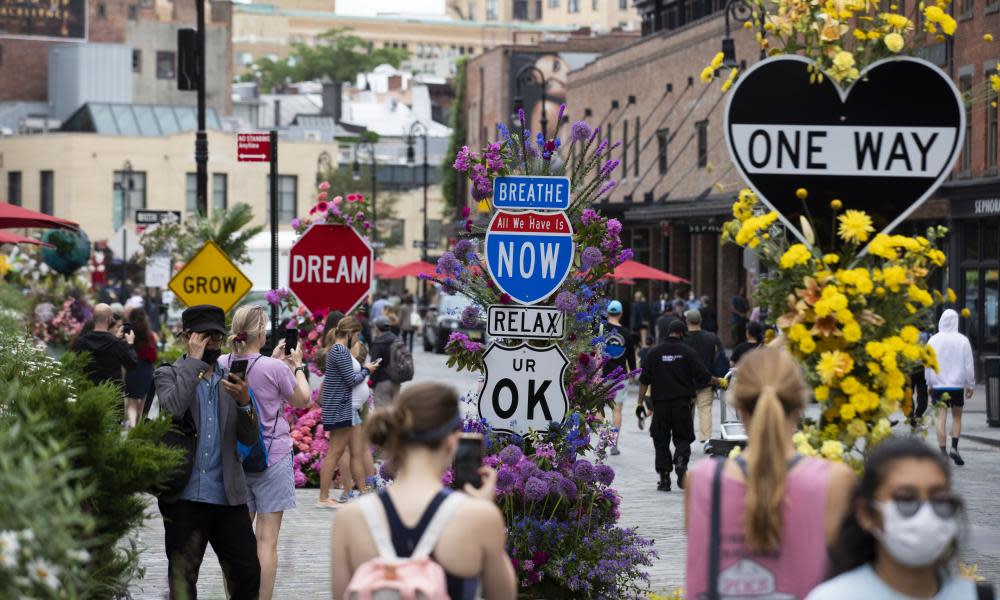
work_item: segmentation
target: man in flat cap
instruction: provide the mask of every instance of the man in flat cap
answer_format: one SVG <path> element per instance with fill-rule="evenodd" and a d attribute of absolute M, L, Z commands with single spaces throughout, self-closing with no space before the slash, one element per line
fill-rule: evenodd
<path fill-rule="evenodd" d="M 159 496 L 159 508 L 164 520 L 166 550 L 168 554 L 170 597 L 197 598 L 196 582 L 206 546 L 210 543 L 218 557 L 232 598 L 238 600 L 257 598 L 260 580 L 260 568 L 256 550 L 257 546 L 247 506 L 247 490 L 243 468 L 238 456 L 237 441 L 249 446 L 257 441 L 259 426 L 246 381 L 226 371 L 217 363 L 225 333 L 225 314 L 221 308 L 209 304 L 189 307 L 182 315 L 182 339 L 188 351 L 172 365 L 159 368 L 154 375 L 157 396 L 162 410 L 180 418 L 189 410 L 197 433 L 197 445 L 188 483 L 180 493 L 172 497 Z"/>

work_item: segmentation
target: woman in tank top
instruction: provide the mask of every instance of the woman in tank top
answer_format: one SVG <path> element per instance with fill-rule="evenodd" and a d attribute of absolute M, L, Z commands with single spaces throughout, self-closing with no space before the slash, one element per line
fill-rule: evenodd
<path fill-rule="evenodd" d="M 748 430 L 749 443 L 740 460 L 727 460 L 721 473 L 720 534 L 718 577 L 719 600 L 758 595 L 772 599 L 799 600 L 822 581 L 828 569 L 828 548 L 835 540 L 855 484 L 854 474 L 846 465 L 796 455 L 792 438 L 809 394 L 799 366 L 785 350 L 778 348 L 761 348 L 744 355 L 729 392 L 729 400 L 736 408 Z M 712 492 L 716 461 L 703 461 L 690 471 L 685 486 L 685 508 L 687 527 L 686 589 L 689 598 L 707 598 L 711 545 Z"/>
<path fill-rule="evenodd" d="M 391 406 L 375 409 L 365 425 L 370 439 L 387 453 L 396 471 L 394 483 L 378 492 L 379 507 L 385 518 L 396 555 L 402 558 L 409 557 L 437 509 L 452 492 L 443 486 L 442 477 L 451 466 L 458 443 L 462 422 L 457 393 L 452 387 L 436 383 L 409 384 Z M 453 600 L 474 600 L 481 588 L 481 596 L 489 600 L 514 600 L 517 591 L 516 576 L 506 550 L 506 531 L 503 517 L 494 502 L 496 472 L 484 466 L 481 470 L 483 485 L 478 489 L 466 485 L 463 496 L 444 526 L 430 556 L 445 571 L 449 597 Z M 363 564 L 379 555 L 375 542 L 364 518 L 360 503 L 351 503 L 338 510 L 331 535 L 332 598 L 342 598 L 355 571 Z"/>

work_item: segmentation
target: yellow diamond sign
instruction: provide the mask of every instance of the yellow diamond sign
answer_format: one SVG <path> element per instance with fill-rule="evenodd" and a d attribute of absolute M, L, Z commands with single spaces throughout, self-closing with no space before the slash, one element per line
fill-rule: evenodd
<path fill-rule="evenodd" d="M 237 267 L 217 244 L 209 240 L 198 252 L 170 281 L 169 288 L 176 294 L 177 298 L 187 306 L 206 304 L 218 306 L 228 313 L 252 288 L 252 282 Z"/>

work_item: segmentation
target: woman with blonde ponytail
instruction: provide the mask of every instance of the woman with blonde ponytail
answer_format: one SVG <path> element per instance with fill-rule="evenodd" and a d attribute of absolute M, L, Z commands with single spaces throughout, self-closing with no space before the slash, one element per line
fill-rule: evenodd
<path fill-rule="evenodd" d="M 823 580 L 828 568 L 828 547 L 834 543 L 855 485 L 855 475 L 846 465 L 797 455 L 792 440 L 809 394 L 799 366 L 784 349 L 767 347 L 748 351 L 740 361 L 727 396 L 745 424 L 748 432 L 748 447 L 738 458 L 720 463 L 705 460 L 690 470 L 685 488 L 685 509 L 688 538 L 686 590 L 690 598 L 722 599 L 732 594 L 801 599 Z M 719 480 L 718 538 L 713 538 L 713 491 L 716 476 Z M 719 584 L 714 591 L 709 589 L 709 568 L 715 562 Z"/>

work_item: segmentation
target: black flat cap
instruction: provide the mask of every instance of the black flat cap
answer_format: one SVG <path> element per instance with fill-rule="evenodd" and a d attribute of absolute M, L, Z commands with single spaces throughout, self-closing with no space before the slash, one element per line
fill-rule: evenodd
<path fill-rule="evenodd" d="M 182 313 L 182 327 L 185 331 L 189 331 L 199 333 L 217 333 L 226 334 L 225 319 L 225 314 L 223 310 L 216 306 L 207 304 L 194 306 L 187 309 Z"/>
<path fill-rule="evenodd" d="M 671 320 L 668 326 L 668 335 L 680 334 L 684 334 L 687 330 L 687 328 L 683 322 L 679 320 Z"/>

